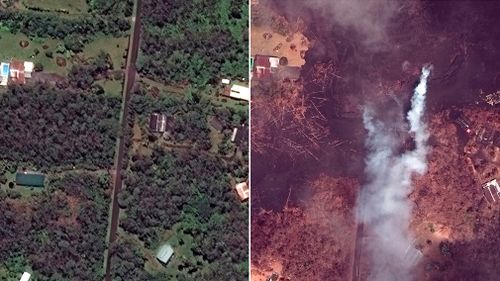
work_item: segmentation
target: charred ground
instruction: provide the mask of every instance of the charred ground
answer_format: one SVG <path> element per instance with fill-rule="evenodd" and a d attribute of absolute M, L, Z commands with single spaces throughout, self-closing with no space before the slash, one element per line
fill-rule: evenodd
<path fill-rule="evenodd" d="M 354 242 L 356 235 L 336 236 L 334 222 L 325 237 L 314 236 L 307 238 L 299 232 L 314 229 L 315 220 L 308 221 L 303 215 L 316 195 L 311 183 L 328 173 L 330 193 L 345 199 L 353 195 L 341 187 L 351 180 L 362 186 L 365 151 L 364 146 L 365 134 L 361 120 L 360 107 L 368 103 L 374 104 L 385 111 L 407 110 L 412 89 L 423 64 L 431 62 L 435 67 L 430 83 L 427 115 L 430 137 L 429 171 L 424 175 L 414 179 L 413 191 L 409 196 L 414 205 L 410 230 L 416 235 L 416 247 L 422 250 L 424 257 L 415 269 L 415 280 L 494 280 L 500 272 L 495 266 L 500 259 L 491 249 L 499 243 L 497 236 L 499 225 L 498 206 L 486 202 L 481 189 L 482 183 L 498 176 L 498 146 L 479 142 L 477 135 L 485 126 L 490 130 L 499 130 L 498 106 L 489 106 L 484 100 L 486 94 L 496 92 L 500 86 L 499 35 L 500 3 L 493 1 L 412 1 L 398 3 L 385 28 L 386 37 L 378 44 L 367 44 L 360 32 L 333 20 L 331 14 L 319 16 L 318 9 L 328 10 L 325 3 L 305 4 L 300 1 L 274 2 L 270 1 L 257 5 L 266 5 L 284 16 L 291 22 L 300 17 L 307 27 L 304 34 L 314 43 L 305 56 L 306 63 L 301 70 L 305 93 L 320 93 L 325 100 L 320 109 L 326 120 L 324 127 L 328 135 L 311 156 L 297 157 L 269 150 L 252 154 L 253 211 L 252 222 L 252 260 L 254 269 L 270 268 L 293 280 L 310 280 L 304 274 L 306 268 L 314 268 L 315 276 L 330 280 L 336 276 L 349 277 L 353 252 L 345 253 Z M 321 64 L 331 64 L 335 68 L 328 74 L 332 81 L 323 89 L 314 82 L 314 68 Z M 337 203 L 327 200 L 315 203 L 332 213 L 331 221 L 341 224 L 338 214 L 351 219 L 351 230 L 355 225 L 353 213 L 333 211 Z M 469 119 L 476 135 L 469 135 L 456 124 L 453 112 L 457 112 Z M 315 247 L 329 245 L 333 248 L 340 243 L 343 247 L 341 252 L 315 251 Z M 404 149 L 406 135 L 402 135 L 402 145 Z M 286 261 L 277 266 L 275 260 Z M 294 242 L 302 245 L 299 251 Z M 260 116 L 252 111 L 252 118 Z M 342 143 L 333 148 L 332 143 Z M 275 209 L 270 213 L 263 210 Z"/>

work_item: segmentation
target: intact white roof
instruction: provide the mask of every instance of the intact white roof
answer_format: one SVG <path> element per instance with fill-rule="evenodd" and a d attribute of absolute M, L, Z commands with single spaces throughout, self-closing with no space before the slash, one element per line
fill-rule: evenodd
<path fill-rule="evenodd" d="M 242 86 L 240 85 L 235 84 L 231 86 L 230 97 L 243 100 L 250 101 L 250 91 L 249 87 Z"/>
<path fill-rule="evenodd" d="M 231 139 L 231 142 L 235 142 L 238 129 L 239 128 L 234 128 L 232 134 L 230 141 Z"/>
<path fill-rule="evenodd" d="M 173 253 L 173 248 L 168 244 L 164 244 L 159 250 L 156 256 L 156 258 L 160 261 L 165 264 L 169 261 L 174 252 Z"/>
<path fill-rule="evenodd" d="M 223 84 L 229 85 L 230 84 L 230 80 L 228 79 L 222 79 L 221 82 Z"/>
<path fill-rule="evenodd" d="M 271 68 L 275 68 L 279 66 L 279 58 L 277 57 L 269 57 L 270 66 Z"/>
<path fill-rule="evenodd" d="M 33 62 L 25 61 L 24 64 L 25 72 L 33 72 L 34 67 L 34 63 Z"/>
<path fill-rule="evenodd" d="M 24 272 L 20 280 L 21 281 L 29 281 L 31 276 L 31 274 L 27 272 Z"/>

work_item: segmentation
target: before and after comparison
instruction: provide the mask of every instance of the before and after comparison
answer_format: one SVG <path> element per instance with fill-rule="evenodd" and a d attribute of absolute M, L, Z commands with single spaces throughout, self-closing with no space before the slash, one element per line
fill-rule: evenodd
<path fill-rule="evenodd" d="M 0 0 L 0 281 L 500 281 L 500 137 L 500 0 L 49 0 Z"/>

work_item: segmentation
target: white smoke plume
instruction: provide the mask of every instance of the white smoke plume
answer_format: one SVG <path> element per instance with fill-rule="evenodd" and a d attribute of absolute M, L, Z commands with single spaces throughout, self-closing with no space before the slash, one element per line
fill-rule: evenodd
<path fill-rule="evenodd" d="M 393 121 L 387 124 L 374 118 L 374 111 L 365 108 L 363 116 L 364 125 L 368 132 L 368 138 L 366 142 L 369 153 L 366 162 L 366 171 L 368 184 L 364 186 L 358 205 L 358 220 L 364 224 L 370 233 L 367 246 L 373 254 L 372 264 L 373 268 L 369 281 L 406 281 L 411 280 L 410 272 L 416 261 L 409 248 L 413 250 L 411 234 L 408 233 L 408 225 L 410 217 L 411 206 L 407 196 L 411 188 L 411 178 L 414 173 L 421 174 L 425 173 L 427 166 L 426 154 L 428 150 L 427 145 L 428 133 L 423 119 L 427 88 L 427 81 L 432 67 L 427 66 L 422 69 L 419 85 L 415 88 L 411 103 L 411 109 L 407 114 L 406 118 L 409 124 L 409 132 L 415 139 L 415 148 L 401 154 L 398 149 L 401 143 L 400 139 L 391 132 L 393 126 L 401 123 Z M 417 260 L 420 255 L 416 255 Z"/>
<path fill-rule="evenodd" d="M 318 13 L 324 17 L 329 18 L 334 22 L 346 28 L 351 28 L 360 36 L 363 43 L 368 46 L 378 48 L 384 44 L 388 44 L 388 37 L 387 30 L 391 20 L 398 11 L 398 1 L 390 0 L 309 0 L 305 2 L 312 7 L 316 8 L 321 7 L 321 10 L 317 9 Z"/>

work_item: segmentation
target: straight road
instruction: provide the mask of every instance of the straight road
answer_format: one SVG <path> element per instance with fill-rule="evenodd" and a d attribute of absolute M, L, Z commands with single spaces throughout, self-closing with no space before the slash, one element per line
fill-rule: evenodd
<path fill-rule="evenodd" d="M 352 267 L 351 281 L 360 281 L 361 276 L 360 275 L 360 265 L 361 251 L 363 235 L 364 226 L 363 224 L 358 222 L 356 232 L 355 244 L 354 249 L 354 255 Z"/>
<path fill-rule="evenodd" d="M 122 97 L 123 101 L 120 121 L 121 131 L 125 132 L 127 125 L 127 119 L 129 112 L 129 105 L 130 97 L 135 81 L 137 72 L 136 67 L 136 63 L 138 55 L 140 38 L 140 26 L 141 4 L 141 0 L 136 0 L 134 13 L 132 17 L 132 30 L 129 42 L 127 58 L 123 91 Z M 116 239 L 117 231 L 119 223 L 119 213 L 118 198 L 122 185 L 122 172 L 125 150 L 124 134 L 123 133 L 118 136 L 114 167 L 115 167 L 115 170 L 112 201 L 111 222 L 108 244 L 109 248 Z M 111 270 L 111 257 L 110 250 L 108 250 L 106 262 L 106 270 L 105 281 L 112 281 Z"/>

